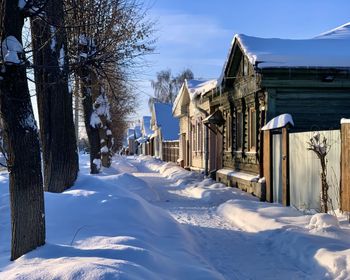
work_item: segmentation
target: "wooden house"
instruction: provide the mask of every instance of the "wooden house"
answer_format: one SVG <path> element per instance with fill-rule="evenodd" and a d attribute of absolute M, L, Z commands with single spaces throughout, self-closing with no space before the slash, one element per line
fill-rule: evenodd
<path fill-rule="evenodd" d="M 177 119 L 172 116 L 172 105 L 165 103 L 159 103 L 157 102 L 153 104 L 151 120 L 151 128 L 153 132 L 152 136 L 150 137 L 151 155 L 163 159 L 163 142 L 172 141 L 178 141 L 179 137 L 179 123 Z"/>
<path fill-rule="evenodd" d="M 153 132 L 151 128 L 151 116 L 144 116 L 142 117 L 141 126 L 141 137 L 139 138 L 138 139 L 139 144 L 140 142 L 139 153 L 145 155 L 150 155 L 150 145 L 149 141 L 151 136 L 152 136 Z"/>
<path fill-rule="evenodd" d="M 205 81 L 199 80 L 185 80 L 178 94 L 173 106 L 173 116 L 179 119 L 180 129 L 180 143 L 179 162 L 182 167 L 208 174 L 210 161 L 209 154 L 209 140 L 211 133 L 202 121 L 209 115 L 210 111 L 209 103 L 208 99 L 204 100 L 201 97 L 216 88 L 217 80 L 209 80 Z"/>
<path fill-rule="evenodd" d="M 221 112 L 225 120 L 225 124 L 221 130 L 223 137 L 223 147 L 222 168 L 217 171 L 218 180 L 241 188 L 264 198 L 264 181 L 259 179 L 263 177 L 262 166 L 262 140 L 261 127 L 273 118 L 284 113 L 288 113 L 292 115 L 295 125 L 291 130 L 295 131 L 326 130 L 339 128 L 339 119 L 350 115 L 350 63 L 349 40 L 325 35 L 314 39 L 300 40 L 272 39 L 259 38 L 243 35 L 236 35 L 234 39 L 219 82 L 219 88 L 216 93 L 209 97 L 211 108 L 215 108 Z"/>
<path fill-rule="evenodd" d="M 129 128 L 127 131 L 127 150 L 129 155 L 134 155 L 136 150 L 135 135 L 135 130 L 133 128 Z"/>

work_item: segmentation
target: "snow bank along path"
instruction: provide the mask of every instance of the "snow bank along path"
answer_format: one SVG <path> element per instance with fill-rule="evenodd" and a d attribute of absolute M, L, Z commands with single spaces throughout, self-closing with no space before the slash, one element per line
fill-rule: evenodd
<path fill-rule="evenodd" d="M 158 200 L 152 203 L 168 211 L 173 217 L 188 228 L 201 248 L 202 254 L 225 279 L 350 279 L 350 232 L 348 224 L 343 219 L 341 228 L 335 217 L 325 214 L 305 215 L 292 208 L 283 207 L 279 205 L 260 202 L 253 197 L 235 188 L 229 188 L 195 173 L 186 171 L 172 163 L 164 163 L 145 156 L 143 159 L 134 161 L 134 165 L 147 173 L 133 173 L 148 184 L 157 194 Z M 150 176 L 145 167 L 160 172 L 158 180 L 156 174 Z"/>
<path fill-rule="evenodd" d="M 8 174 L 0 174 L 0 279 L 348 279 L 350 275 L 350 230 L 328 215 L 320 214 L 305 216 L 293 209 L 260 202 L 248 194 L 204 178 L 199 174 L 186 171 L 172 163 L 165 163 L 148 157 L 132 158 L 115 158 L 111 168 L 96 176 L 88 174 L 88 159 L 83 155 L 80 176 L 75 186 L 62 194 L 45 193 L 47 230 L 47 244 L 12 263 L 8 262 L 10 233 L 8 197 Z"/>

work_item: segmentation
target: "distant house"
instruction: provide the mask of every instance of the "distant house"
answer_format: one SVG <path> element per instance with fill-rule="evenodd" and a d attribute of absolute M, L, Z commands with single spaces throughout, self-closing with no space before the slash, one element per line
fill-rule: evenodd
<path fill-rule="evenodd" d="M 139 140 L 143 138 L 142 137 L 141 126 L 140 125 L 136 125 L 134 126 L 135 140 L 135 154 L 140 154 L 140 146 L 142 141 Z"/>
<path fill-rule="evenodd" d="M 151 128 L 151 116 L 144 116 L 142 117 L 141 126 L 141 137 L 137 139 L 140 144 L 140 149 L 139 153 L 145 155 L 151 155 L 150 150 L 150 145 L 149 140 L 150 138 L 153 134 L 153 132 Z"/>
<path fill-rule="evenodd" d="M 350 44 L 349 36 L 344 31 L 349 31 L 349 24 L 323 34 L 313 39 L 297 40 L 258 38 L 241 34 L 235 36 L 219 82 L 220 89 L 210 99 L 211 108 L 215 108 L 224 116 L 225 124 L 221 130 L 223 137 L 222 143 L 223 147 L 222 167 L 217 172 L 217 179 L 246 190 L 259 196 L 263 196 L 263 186 L 258 180 L 262 175 L 262 140 L 260 128 L 273 118 L 284 113 L 288 113 L 292 115 L 294 123 L 293 131 L 303 131 L 337 129 L 341 118 L 349 116 L 350 110 Z"/>
<path fill-rule="evenodd" d="M 128 152 L 131 156 L 132 155 L 134 154 L 136 150 L 135 135 L 135 130 L 133 128 L 129 128 L 127 131 L 127 144 Z"/>
<path fill-rule="evenodd" d="M 216 143 L 216 130 L 212 131 L 202 122 L 210 113 L 209 99 L 203 100 L 202 97 L 216 88 L 217 82 L 216 80 L 185 80 L 178 94 L 173 106 L 173 116 L 179 119 L 180 129 L 180 146 L 179 161 L 180 165 L 186 168 L 202 172 L 209 173 L 209 168 L 212 164 L 214 159 L 209 157 L 209 149 L 214 155 L 214 151 L 210 147 Z"/>
<path fill-rule="evenodd" d="M 154 131 L 150 139 L 151 145 L 151 154 L 162 159 L 163 159 L 163 142 L 172 141 L 178 141 L 179 137 L 179 121 L 172 116 L 172 105 L 164 103 L 154 103 L 152 110 L 151 123 L 151 129 Z"/>

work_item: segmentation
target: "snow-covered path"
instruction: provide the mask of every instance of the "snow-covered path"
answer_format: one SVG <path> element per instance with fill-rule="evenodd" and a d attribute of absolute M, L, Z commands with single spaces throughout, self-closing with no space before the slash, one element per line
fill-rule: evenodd
<path fill-rule="evenodd" d="M 140 161 L 129 158 L 128 160 L 137 170 L 131 174 L 145 182 L 154 194 L 149 202 L 168 211 L 178 222 L 185 225 L 194 236 L 197 243 L 201 249 L 203 255 L 214 268 L 223 275 L 225 279 L 306 279 L 311 277 L 306 271 L 302 271 L 295 263 L 286 256 L 273 250 L 269 246 L 265 239 L 259 238 L 258 234 L 253 234 L 243 231 L 238 226 L 228 222 L 222 217 L 217 214 L 217 208 L 223 200 L 213 202 L 201 199 L 191 198 L 182 194 L 182 190 L 176 186 L 176 181 L 167 178 L 159 173 L 146 168 Z"/>
<path fill-rule="evenodd" d="M 63 193 L 45 193 L 46 244 L 26 254 L 14 262 L 9 262 L 11 233 L 8 182 L 8 174 L 4 172 L 0 174 L 0 279 L 15 280 L 49 280 L 53 279 L 76 280 L 173 280 L 290 279 L 350 279 L 350 231 L 348 223 L 344 220 L 339 222 L 335 217 L 327 214 L 305 215 L 290 207 L 261 202 L 249 194 L 205 178 L 198 173 L 186 171 L 173 163 L 165 163 L 150 157 L 115 157 L 111 167 L 96 175 L 89 174 L 89 155 L 80 155 L 80 174 L 74 186 Z"/>

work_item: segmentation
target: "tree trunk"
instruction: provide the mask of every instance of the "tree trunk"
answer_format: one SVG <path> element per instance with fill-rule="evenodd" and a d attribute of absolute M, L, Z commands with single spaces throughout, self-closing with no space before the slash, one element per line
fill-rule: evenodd
<path fill-rule="evenodd" d="M 44 190 L 52 192 L 62 192 L 73 185 L 77 177 L 78 169 L 78 158 L 75 131 L 73 120 L 72 101 L 72 95 L 69 91 L 68 84 L 68 72 L 67 61 L 64 54 L 67 53 L 67 41 L 65 29 L 58 27 L 63 26 L 63 0 L 51 1 L 45 7 L 47 18 L 51 26 L 39 18 L 35 18 L 32 22 L 32 35 L 33 41 L 36 89 L 37 95 L 43 158 L 44 176 Z"/>
<path fill-rule="evenodd" d="M 98 174 L 100 170 L 101 162 L 100 147 L 100 143 L 99 128 L 91 126 L 91 116 L 93 112 L 93 100 L 91 92 L 92 90 L 91 83 L 91 79 L 84 79 L 87 80 L 87 84 L 81 84 L 81 87 L 83 95 L 84 120 L 90 146 L 90 170 L 91 174 Z"/>
<path fill-rule="evenodd" d="M 12 238 L 11 249 L 11 260 L 16 259 L 27 252 L 45 243 L 45 226 L 44 203 L 41 169 L 40 151 L 38 135 L 33 113 L 27 81 L 25 65 L 21 64 L 6 64 L 4 73 L 1 73 L 2 78 L 0 82 L 0 108 L 4 124 L 5 133 L 8 140 L 8 163 L 10 174 L 9 188 L 10 192 Z M 24 16 L 18 7 L 18 1 L 7 0 L 1 2 L 2 19 L 1 34 L 1 42 L 8 36 L 14 36 L 21 43 Z"/>
<path fill-rule="evenodd" d="M 320 158 L 321 164 L 321 183 L 322 187 L 321 194 L 321 208 L 322 212 L 327 213 L 328 213 L 328 190 L 329 188 L 327 180 L 327 168 L 325 156 L 321 156 Z"/>

